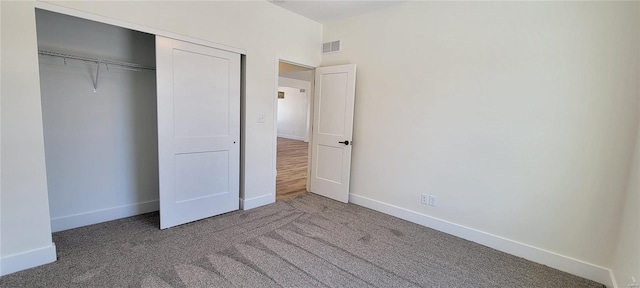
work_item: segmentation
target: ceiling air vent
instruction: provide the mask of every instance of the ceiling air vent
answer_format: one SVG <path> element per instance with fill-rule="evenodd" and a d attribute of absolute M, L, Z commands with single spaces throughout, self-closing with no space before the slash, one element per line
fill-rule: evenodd
<path fill-rule="evenodd" d="M 335 40 L 337 41 L 326 42 L 322 44 L 322 54 L 332 53 L 341 51 L 341 41 L 339 40 Z"/>

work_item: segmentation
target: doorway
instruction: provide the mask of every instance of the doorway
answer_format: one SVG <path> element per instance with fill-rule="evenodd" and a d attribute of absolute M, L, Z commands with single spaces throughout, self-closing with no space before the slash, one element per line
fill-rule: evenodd
<path fill-rule="evenodd" d="M 277 121 L 276 182 L 276 201 L 290 199 L 307 193 L 308 176 L 309 170 L 308 164 L 309 160 L 309 139 L 311 135 L 311 128 L 312 86 L 314 74 L 314 69 L 283 61 L 278 62 L 278 93 L 276 117 Z"/>

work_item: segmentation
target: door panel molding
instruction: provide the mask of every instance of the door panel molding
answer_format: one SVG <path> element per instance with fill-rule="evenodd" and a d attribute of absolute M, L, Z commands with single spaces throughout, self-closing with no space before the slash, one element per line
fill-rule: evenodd
<path fill-rule="evenodd" d="M 156 36 L 156 62 L 158 105 L 158 151 L 160 190 L 160 225 L 162 229 L 194 221 L 239 209 L 240 121 L 240 54 L 159 36 Z"/>
<path fill-rule="evenodd" d="M 316 68 L 315 75 L 314 112 L 311 160 L 310 191 L 317 194 L 343 202 L 348 202 L 349 192 L 353 124 L 355 92 L 356 64 L 342 65 Z"/>

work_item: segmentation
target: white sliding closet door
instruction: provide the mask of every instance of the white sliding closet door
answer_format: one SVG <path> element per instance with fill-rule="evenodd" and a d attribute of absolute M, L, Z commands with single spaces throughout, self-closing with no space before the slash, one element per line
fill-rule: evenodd
<path fill-rule="evenodd" d="M 239 209 L 240 85 L 240 55 L 234 53 L 163 37 L 156 36 L 158 119 L 159 184 L 160 192 L 160 225 L 162 229 L 182 224 Z"/>

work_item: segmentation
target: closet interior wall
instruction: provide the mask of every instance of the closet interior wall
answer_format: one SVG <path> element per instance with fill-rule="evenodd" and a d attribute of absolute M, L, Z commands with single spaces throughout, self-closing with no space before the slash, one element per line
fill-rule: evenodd
<path fill-rule="evenodd" d="M 58 231 L 158 210 L 158 185 L 156 76 L 154 70 L 133 70 L 102 63 L 96 80 L 97 64 L 88 62 L 41 55 L 39 59 L 46 164 L 52 231 Z M 105 59 L 155 66 L 155 39 L 153 35 L 37 9 L 36 13 L 38 46 L 40 50 L 54 51 L 94 58 Z M 98 87 L 94 93 L 94 83 Z"/>

